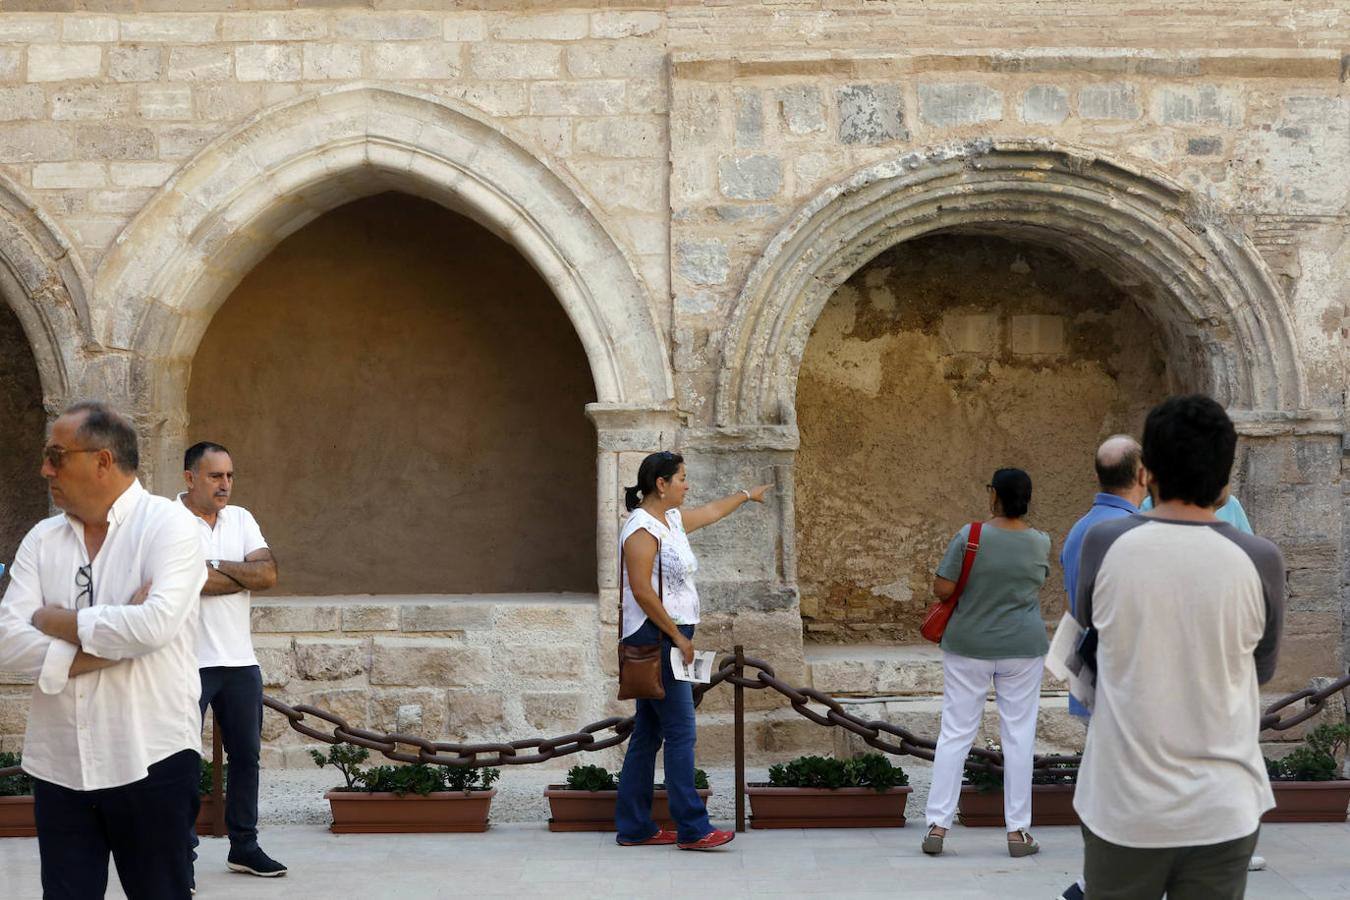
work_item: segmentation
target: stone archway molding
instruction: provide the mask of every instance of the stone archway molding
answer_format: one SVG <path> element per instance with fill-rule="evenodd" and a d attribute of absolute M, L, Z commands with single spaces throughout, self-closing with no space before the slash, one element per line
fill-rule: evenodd
<path fill-rule="evenodd" d="M 470 217 L 515 246 L 549 284 L 574 325 L 588 358 L 600 402 L 657 407 L 673 398 L 673 379 L 644 288 L 626 254 L 605 230 L 579 188 L 493 127 L 480 113 L 428 95 L 358 84 L 312 94 L 264 111 L 204 149 L 169 181 L 128 226 L 96 275 L 105 343 L 135 353 L 146 365 L 137 403 L 167 418 L 167 428 L 180 427 L 190 360 L 216 309 L 251 268 L 284 237 L 338 205 L 382 191 L 397 190 L 423 197 Z"/>
<path fill-rule="evenodd" d="M 34 356 L 42 389 L 44 408 L 49 417 L 56 416 L 72 397 L 72 391 L 82 382 L 82 367 L 93 344 L 86 290 L 88 279 L 77 253 L 56 225 L 9 179 L 0 173 L 0 295 L 16 313 Z"/>
<path fill-rule="evenodd" d="M 739 294 L 723 348 L 715 409 L 719 426 L 796 430 L 796 377 L 812 329 L 827 300 L 848 277 L 886 248 L 929 233 L 959 229 L 992 232 L 1068 246 L 1097 260 L 1110 272 L 1143 286 L 1146 310 L 1167 336 L 1170 357 L 1244 421 L 1270 421 L 1297 417 L 1305 408 L 1305 386 L 1293 328 L 1279 289 L 1250 241 L 1225 215 L 1163 176 L 1092 152 L 1041 142 L 977 141 L 911 154 L 871 166 L 830 187 L 805 204 L 770 242 Z"/>

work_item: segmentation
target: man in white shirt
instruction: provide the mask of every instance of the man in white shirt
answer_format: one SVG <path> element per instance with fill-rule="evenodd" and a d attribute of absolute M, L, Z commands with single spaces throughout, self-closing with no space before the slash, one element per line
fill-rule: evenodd
<path fill-rule="evenodd" d="M 1283 619 L 1286 568 L 1274 544 L 1217 519 L 1213 511 L 1228 483 L 1236 446 L 1236 430 L 1222 407 L 1210 398 L 1197 395 L 1170 399 L 1149 412 L 1143 436 L 1143 463 L 1149 472 L 1156 505 L 1151 512 L 1102 522 L 1089 530 L 1082 544 L 1075 611 L 1079 623 L 1097 632 L 1095 705 L 1073 804 L 1084 824 L 1086 896 L 1100 900 L 1155 900 L 1162 897 L 1237 900 L 1244 895 L 1248 864 L 1257 843 L 1261 814 L 1275 806 L 1259 745 L 1260 685 L 1274 675 Z"/>
<path fill-rule="evenodd" d="M 136 433 L 127 420 L 102 403 L 73 404 L 52 426 L 41 469 L 54 504 L 65 512 L 38 523 L 22 541 L 11 570 L 11 583 L 0 605 L 0 669 L 26 672 L 37 678 L 24 742 L 23 767 L 33 778 L 44 897 L 88 899 L 105 895 L 110 852 L 126 895 L 138 898 L 186 898 L 190 889 L 188 833 L 198 811 L 200 719 L 195 645 L 200 591 L 207 575 L 193 517 L 180 504 L 147 493 L 135 477 L 139 462 Z"/>
<path fill-rule="evenodd" d="M 208 705 L 214 710 L 229 766 L 225 817 L 231 844 L 226 863 L 231 870 L 266 877 L 285 875 L 286 867 L 264 854 L 257 841 L 258 794 L 262 715 L 262 677 L 251 641 L 250 590 L 265 590 L 276 584 L 277 566 L 255 519 L 246 508 L 228 505 L 235 479 L 231 455 L 222 445 L 201 441 L 184 452 L 184 476 L 187 489 L 177 498 L 195 517 L 206 562 L 207 578 L 202 591 L 197 651 L 202 689 L 199 706 L 203 716 Z"/>

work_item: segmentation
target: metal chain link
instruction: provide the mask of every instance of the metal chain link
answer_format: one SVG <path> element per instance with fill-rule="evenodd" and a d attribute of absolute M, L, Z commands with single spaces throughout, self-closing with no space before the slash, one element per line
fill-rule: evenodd
<path fill-rule="evenodd" d="M 571 733 L 549 738 L 539 737 L 507 742 L 461 743 L 432 741 L 417 735 L 377 732 L 352 726 L 337 714 L 305 704 L 291 705 L 265 694 L 263 704 L 284 716 L 293 730 L 326 744 L 346 743 L 373 750 L 392 760 L 464 768 L 496 767 L 534 764 L 582 752 L 594 752 L 624 743 L 633 731 L 634 717 L 608 717 Z M 842 728 L 860 737 L 867 745 L 892 755 L 909 755 L 932 761 L 937 742 L 917 735 L 901 726 L 878 720 L 864 720 L 848 712 L 838 700 L 813 688 L 795 687 L 779 679 L 769 662 L 743 656 L 744 668 L 759 670 L 753 675 L 736 673 L 736 656 L 724 655 L 709 682 L 693 688 L 696 707 L 706 693 L 725 682 L 752 690 L 773 690 L 787 699 L 794 712 L 822 726 Z M 1259 723 L 1262 731 L 1285 731 L 1321 713 L 1328 699 L 1350 687 L 1350 674 L 1317 689 L 1310 687 L 1279 699 L 1267 707 Z M 1033 768 L 1055 768 L 1056 774 L 1075 775 L 1082 755 L 1037 755 Z M 972 748 L 966 769 L 1002 772 L 1002 753 L 982 748 Z M 19 774 L 21 767 L 0 768 L 0 777 Z M 1280 713 L 1302 700 L 1303 708 L 1286 717 Z M 331 727 L 326 732 L 307 723 L 307 719 L 318 720 Z M 809 707 L 812 703 L 825 708 L 823 713 Z"/>

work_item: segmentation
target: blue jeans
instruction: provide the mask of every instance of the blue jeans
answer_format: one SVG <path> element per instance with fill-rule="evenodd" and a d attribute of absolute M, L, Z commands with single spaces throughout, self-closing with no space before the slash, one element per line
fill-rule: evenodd
<path fill-rule="evenodd" d="M 641 842 L 655 835 L 659 830 L 651 815 L 656 754 L 664 742 L 664 770 L 671 814 L 677 825 L 678 840 L 683 843 L 697 841 L 713 831 L 704 804 L 694 786 L 694 752 L 696 736 L 692 683 L 675 680 L 670 663 L 671 641 L 649 620 L 623 642 L 630 644 L 651 644 L 660 639 L 663 681 L 666 697 L 662 700 L 637 699 L 635 726 L 629 740 L 620 778 L 616 811 L 617 839 L 623 842 Z M 685 637 L 692 637 L 695 626 L 678 626 Z"/>
<path fill-rule="evenodd" d="M 201 686 L 200 707 L 204 717 L 208 705 L 214 710 L 221 733 L 227 768 L 225 787 L 226 797 L 225 820 L 232 850 L 249 850 L 257 846 L 257 830 L 262 714 L 262 680 L 260 666 L 206 667 L 200 669 Z M 191 846 L 197 847 L 195 830 Z"/>

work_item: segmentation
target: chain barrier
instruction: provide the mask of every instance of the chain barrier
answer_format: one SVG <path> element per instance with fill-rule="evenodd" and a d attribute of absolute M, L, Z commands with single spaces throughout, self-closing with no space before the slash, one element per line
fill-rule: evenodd
<path fill-rule="evenodd" d="M 529 765 L 582 752 L 593 752 L 622 744 L 632 733 L 635 717 L 608 717 L 571 733 L 549 738 L 540 737 L 508 742 L 460 743 L 432 741 L 416 735 L 377 732 L 352 726 L 334 713 L 305 704 L 292 706 L 266 695 L 263 703 L 286 718 L 292 729 L 314 740 L 329 744 L 347 743 L 375 751 L 394 761 L 471 768 Z M 848 712 L 840 701 L 813 688 L 792 686 L 778 678 L 772 666 L 763 660 L 743 656 L 744 669 L 758 672 L 737 674 L 735 655 L 724 655 L 708 684 L 694 687 L 694 700 L 697 707 L 704 695 L 724 682 L 750 690 L 772 690 L 786 698 L 795 712 L 821 726 L 842 728 L 860 737 L 869 746 L 892 755 L 908 755 L 932 761 L 937 742 L 917 735 L 901 726 L 879 720 L 864 720 Z M 1316 688 L 1310 687 L 1279 699 L 1266 708 L 1260 722 L 1261 731 L 1285 731 L 1321 713 L 1330 698 L 1350 688 L 1350 674 Z M 968 770 L 1002 771 L 1002 754 L 976 746 L 965 763 Z M 1075 774 L 1082 755 L 1037 755 L 1035 769 L 1055 768 L 1057 774 Z M 20 773 L 20 767 L 0 768 L 0 778 Z M 306 722 L 311 718 L 332 727 L 325 731 Z M 1290 715 L 1281 714 L 1300 701 L 1304 706 Z M 812 704 L 825 708 L 823 712 L 810 708 Z"/>

